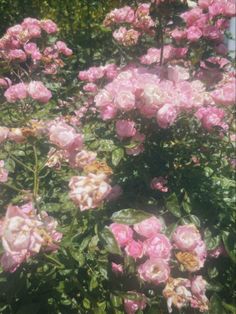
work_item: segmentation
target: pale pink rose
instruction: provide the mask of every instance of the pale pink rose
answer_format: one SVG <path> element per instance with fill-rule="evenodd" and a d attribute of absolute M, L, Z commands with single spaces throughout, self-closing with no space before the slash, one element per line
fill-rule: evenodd
<path fill-rule="evenodd" d="M 77 150 L 81 149 L 83 144 L 82 136 L 79 133 L 78 135 L 74 129 L 74 128 L 63 122 L 59 122 L 54 124 L 49 128 L 49 138 L 50 142 L 56 145 L 62 149 L 71 150 L 69 151 Z"/>
<path fill-rule="evenodd" d="M 191 284 L 191 290 L 194 295 L 199 297 L 205 294 L 206 290 L 206 286 L 207 282 L 202 278 L 204 277 L 197 275 L 199 276 L 196 276 L 192 279 Z"/>
<path fill-rule="evenodd" d="M 136 45 L 141 34 L 141 33 L 133 29 L 129 29 L 124 35 L 124 36 L 121 42 L 124 46 L 131 46 Z"/>
<path fill-rule="evenodd" d="M 26 61 L 26 57 L 27 59 L 25 52 L 23 50 L 19 49 L 11 49 L 8 53 L 8 58 L 11 60 L 16 60 L 22 62 Z"/>
<path fill-rule="evenodd" d="M 208 9 L 208 8 L 213 1 L 214 0 L 198 0 L 198 6 L 203 9 Z"/>
<path fill-rule="evenodd" d="M 199 269 L 203 267 L 206 260 L 207 255 L 207 251 L 206 246 L 204 242 L 204 240 L 203 242 L 202 240 L 198 242 L 197 246 L 195 246 L 195 248 L 191 251 L 197 256 L 198 262 L 198 268 L 197 266 L 196 270 L 193 269 L 192 271 L 194 271 L 199 270 Z"/>
<path fill-rule="evenodd" d="M 112 223 L 109 227 L 120 247 L 124 247 L 124 246 L 128 245 L 128 243 L 132 241 L 133 234 L 133 230 L 127 225 L 115 223 Z"/>
<path fill-rule="evenodd" d="M 219 40 L 223 39 L 223 36 L 219 29 L 215 26 L 213 25 L 209 25 L 211 26 L 206 26 L 203 30 L 203 36 L 209 39 L 214 40 Z"/>
<path fill-rule="evenodd" d="M 167 281 L 170 275 L 170 269 L 168 264 L 165 260 L 161 259 L 148 259 L 145 263 L 141 264 L 138 268 L 138 273 L 140 277 L 143 281 L 145 281 L 158 285 Z"/>
<path fill-rule="evenodd" d="M 124 23 L 132 23 L 134 19 L 134 12 L 132 8 L 128 6 L 126 6 L 121 8 L 112 10 L 112 11 L 107 14 L 103 23 L 106 27 L 111 25 L 112 24 L 117 23 L 115 24 Z"/>
<path fill-rule="evenodd" d="M 148 239 L 144 242 L 144 246 L 145 254 L 149 256 L 152 259 L 159 258 L 165 260 L 169 260 L 170 258 L 172 246 L 168 238 L 163 234 L 161 234 L 159 233 Z"/>
<path fill-rule="evenodd" d="M 20 143 L 25 141 L 26 137 L 24 136 L 21 128 L 11 128 L 8 135 L 8 138 L 13 141 L 17 143 Z"/>
<path fill-rule="evenodd" d="M 208 251 L 208 255 L 213 258 L 217 258 L 221 255 L 227 255 L 227 254 L 223 245 L 222 244 L 220 245 L 213 250 Z M 235 161 L 235 168 L 236 166 L 236 159 Z"/>
<path fill-rule="evenodd" d="M 29 215 L 18 206 L 9 205 L 5 216 L 0 225 L 0 234 L 4 251 L 1 260 L 2 267 L 6 271 L 14 272 L 19 267 L 21 263 L 37 253 L 43 248 L 49 250 L 57 244 L 53 242 L 59 242 L 62 235 L 54 231 L 57 225 L 56 221 L 45 213 L 36 216 L 34 212 L 31 211 Z M 55 233 L 58 236 L 55 238 Z"/>
<path fill-rule="evenodd" d="M 189 72 L 186 68 L 176 65 L 174 66 L 168 66 L 167 70 L 168 72 L 168 79 L 175 83 L 179 82 L 180 81 L 184 81 L 189 79 L 190 77 Z"/>
<path fill-rule="evenodd" d="M 114 201 L 118 199 L 123 193 L 123 191 L 120 185 L 116 185 L 114 186 L 113 186 L 111 190 L 106 199 L 108 200 L 106 201 Z"/>
<path fill-rule="evenodd" d="M 115 117 L 117 113 L 117 109 L 115 105 L 111 103 L 110 104 L 106 104 L 106 105 L 100 108 L 100 115 L 103 121 L 104 119 L 104 121 L 109 120 L 115 118 Z"/>
<path fill-rule="evenodd" d="M 120 43 L 122 43 L 122 42 L 127 31 L 128 30 L 124 27 L 120 27 L 120 28 L 114 31 L 113 34 L 114 39 Z"/>
<path fill-rule="evenodd" d="M 173 312 L 172 311 L 172 304 L 178 309 L 180 309 L 189 305 L 190 301 L 191 301 L 192 295 L 190 290 L 191 284 L 190 280 L 183 278 L 169 278 L 169 279 L 163 291 L 163 295 L 167 300 L 167 304 L 169 313 Z"/>
<path fill-rule="evenodd" d="M 4 183 L 5 182 L 8 180 L 8 173 L 7 169 L 4 168 L 4 160 L 0 160 L 0 182 Z"/>
<path fill-rule="evenodd" d="M 123 111 L 129 111 L 135 108 L 135 96 L 132 91 L 132 90 L 127 89 L 123 88 L 120 90 L 119 90 L 114 99 L 114 103 L 117 107 L 119 109 Z"/>
<path fill-rule="evenodd" d="M 0 125 L 0 144 L 6 140 L 8 136 L 9 132 L 9 129 L 6 127 L 1 127 Z"/>
<path fill-rule="evenodd" d="M 127 255 L 132 257 L 136 260 L 137 258 L 141 258 L 143 256 L 144 250 L 143 243 L 140 241 L 131 240 L 125 248 L 125 251 Z"/>
<path fill-rule="evenodd" d="M 228 128 L 228 125 L 225 123 L 223 121 L 225 114 L 224 110 L 216 107 L 210 106 L 206 107 L 202 107 L 196 111 L 195 115 L 200 121 L 203 127 L 209 131 L 210 131 L 215 127 L 219 127 L 225 130 L 229 129 Z"/>
<path fill-rule="evenodd" d="M 146 299 L 144 294 L 139 293 L 132 291 L 131 290 L 124 300 L 124 308 L 126 313 L 129 314 L 134 314 L 139 310 L 144 310 L 146 307 Z M 129 295 L 132 296 L 132 299 L 129 299 Z M 134 296 L 135 298 L 135 299 L 133 298 Z"/>
<path fill-rule="evenodd" d="M 108 65 L 104 66 L 105 74 L 106 77 L 111 80 L 115 78 L 118 74 L 118 69 L 116 65 L 114 64 L 106 64 Z"/>
<path fill-rule="evenodd" d="M 48 168 L 53 168 L 57 170 L 60 170 L 61 168 L 61 164 L 64 159 L 65 161 L 65 151 L 61 150 L 58 150 L 53 147 L 51 147 L 47 155 L 47 163 L 46 161 L 45 166 L 50 167 Z"/>
<path fill-rule="evenodd" d="M 80 209 L 82 211 L 98 207 L 102 204 L 103 200 L 108 196 L 111 190 L 111 186 L 107 183 L 107 179 L 106 175 L 102 173 L 98 174 L 89 173 L 85 176 L 76 176 L 72 177 L 69 183 L 70 190 L 69 196 L 72 200 Z"/>
<path fill-rule="evenodd" d="M 68 48 L 65 42 L 61 41 L 57 41 L 56 44 L 55 44 L 59 52 L 65 55 L 65 56 L 69 56 L 73 54 L 72 50 Z"/>
<path fill-rule="evenodd" d="M 54 22 L 49 19 L 44 19 L 46 20 L 41 20 L 40 22 L 40 26 L 43 30 L 49 34 L 56 33 L 58 31 L 58 27 L 57 26 Z"/>
<path fill-rule="evenodd" d="M 174 245 L 179 249 L 184 251 L 187 250 L 193 250 L 201 241 L 201 236 L 198 230 L 195 225 L 191 224 L 185 224 L 187 225 L 178 226 L 175 231 L 172 238 L 174 242 Z"/>
<path fill-rule="evenodd" d="M 38 101 L 42 103 L 46 103 L 50 100 L 52 96 L 51 91 L 46 88 L 44 84 L 40 81 L 31 81 L 28 86 L 28 92 L 29 94 L 33 99 Z"/>
<path fill-rule="evenodd" d="M 235 98 L 236 92 L 235 81 L 223 85 L 221 88 L 218 88 L 214 91 L 211 94 L 212 97 L 216 104 L 230 106 L 230 105 L 234 105 L 236 103 L 236 99 Z"/>
<path fill-rule="evenodd" d="M 167 128 L 172 125 L 175 121 L 177 117 L 177 111 L 174 105 L 168 103 L 163 106 L 157 111 L 157 121 L 158 125 L 162 128 Z"/>
<path fill-rule="evenodd" d="M 195 26 L 192 26 L 188 28 L 187 31 L 187 39 L 192 42 L 198 41 L 202 36 L 202 32 L 199 28 Z"/>
<path fill-rule="evenodd" d="M 145 31 L 151 34 L 153 34 L 152 33 L 150 29 L 155 26 L 155 23 L 150 16 L 150 3 L 143 3 L 139 4 L 137 9 L 135 13 L 135 19 L 133 23 L 134 27 L 139 29 L 143 31 Z"/>
<path fill-rule="evenodd" d="M 103 67 L 90 67 L 88 70 L 82 71 L 79 72 L 78 77 L 80 80 L 87 81 L 91 83 L 92 83 L 104 77 L 105 72 Z"/>
<path fill-rule="evenodd" d="M 96 159 L 97 153 L 90 151 L 83 150 L 79 152 L 78 152 L 70 162 L 70 163 L 73 167 L 77 167 L 82 169 L 87 165 L 88 165 L 94 161 Z"/>
<path fill-rule="evenodd" d="M 142 144 L 145 140 L 145 135 L 141 133 L 140 134 L 137 130 L 134 136 L 132 136 L 131 140 L 130 145 L 133 145 L 132 146 L 128 148 L 127 146 L 126 151 L 126 153 L 129 155 L 136 156 L 143 152 L 144 150 L 144 145 Z"/>
<path fill-rule="evenodd" d="M 165 193 L 166 191 L 167 193 L 169 189 L 168 188 L 166 185 L 168 182 L 168 180 L 163 177 L 159 176 L 161 177 L 154 177 L 151 182 L 150 185 L 151 189 L 156 190 L 158 190 Z"/>
<path fill-rule="evenodd" d="M 97 85 L 93 83 L 87 83 L 87 84 L 83 86 L 83 90 L 88 92 L 92 92 L 93 93 L 97 91 L 98 89 Z"/>
<path fill-rule="evenodd" d="M 112 271 L 117 274 L 122 274 L 123 272 L 123 268 L 122 264 L 117 264 L 113 262 L 112 261 L 111 267 L 112 265 Z"/>
<path fill-rule="evenodd" d="M 27 97 L 28 95 L 27 87 L 26 84 L 22 83 L 19 83 L 11 86 L 5 91 L 4 95 L 7 99 L 8 102 L 13 103 L 17 101 L 17 100 L 21 100 Z"/>
<path fill-rule="evenodd" d="M 7 77 L 1 78 L 0 76 L 0 87 L 1 87 L 5 89 L 6 89 L 12 85 L 12 81 Z"/>
<path fill-rule="evenodd" d="M 163 227 L 163 222 L 162 224 L 161 220 L 154 216 L 144 220 L 139 223 L 135 224 L 133 227 L 136 232 L 140 235 L 146 237 L 144 238 L 149 238 L 153 237 L 161 231 Z"/>
<path fill-rule="evenodd" d="M 202 13 L 202 9 L 198 7 L 197 7 L 195 8 L 194 8 L 181 14 L 181 18 L 185 21 L 188 27 L 192 25 L 201 17 Z"/>
<path fill-rule="evenodd" d="M 134 121 L 126 120 L 118 120 L 116 123 L 116 131 L 117 135 L 121 138 L 131 137 L 134 136 L 136 132 L 135 123 Z"/>
<path fill-rule="evenodd" d="M 177 41 L 181 41 L 181 40 L 186 38 L 186 32 L 187 31 L 183 30 L 177 28 L 175 29 L 171 32 L 172 39 L 173 38 Z"/>

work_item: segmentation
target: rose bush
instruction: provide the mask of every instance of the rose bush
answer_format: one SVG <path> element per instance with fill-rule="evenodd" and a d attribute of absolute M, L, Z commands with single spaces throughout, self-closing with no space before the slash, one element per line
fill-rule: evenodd
<path fill-rule="evenodd" d="M 235 157 L 235 71 L 224 41 L 230 18 L 235 15 L 235 2 L 231 0 L 191 1 L 164 1 L 136 2 L 111 11 L 106 15 L 103 25 L 111 35 L 114 52 L 110 62 L 98 64 L 73 74 L 64 66 L 71 61 L 72 50 L 58 38 L 58 26 L 52 21 L 27 18 L 21 23 L 9 28 L 0 40 L 0 60 L 3 68 L 0 80 L 1 95 L 0 132 L 0 199 L 1 209 L 0 232 L 1 242 L 0 313 L 115 313 L 194 313 L 235 313 L 234 272 L 236 258 L 234 161 Z"/>

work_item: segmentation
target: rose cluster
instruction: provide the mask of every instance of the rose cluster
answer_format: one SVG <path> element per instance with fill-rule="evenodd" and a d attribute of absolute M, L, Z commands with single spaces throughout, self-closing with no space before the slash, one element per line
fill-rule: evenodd
<path fill-rule="evenodd" d="M 196 276 L 192 278 L 190 274 L 197 271 L 203 267 L 206 259 L 207 253 L 205 244 L 201 237 L 200 233 L 193 224 L 178 226 L 173 233 L 170 241 L 164 233 L 164 224 L 162 220 L 152 215 L 151 217 L 131 226 L 116 223 L 112 223 L 109 227 L 115 238 L 119 246 L 127 256 L 131 257 L 136 261 L 137 267 L 137 275 L 142 282 L 154 285 L 161 285 L 166 284 L 163 294 L 167 301 L 168 306 L 170 313 L 172 304 L 178 308 L 189 305 L 194 308 L 198 308 L 201 312 L 207 310 L 208 306 L 208 300 L 205 295 L 206 283 L 201 276 Z M 175 255 L 180 268 L 184 272 L 188 271 L 190 279 L 178 278 L 171 278 L 172 261 Z M 113 271 L 118 274 L 124 273 L 123 264 L 117 264 L 113 262 L 112 267 Z M 127 311 L 127 313 L 136 313 L 132 312 Z"/>
<path fill-rule="evenodd" d="M 25 18 L 22 23 L 9 28 L 4 35 L 0 40 L 0 59 L 4 60 L 8 62 L 21 62 L 32 61 L 32 68 L 42 63 L 44 73 L 49 74 L 56 74 L 58 67 L 64 66 L 60 56 L 62 55 L 69 56 L 72 54 L 72 50 L 68 48 L 66 44 L 62 41 L 58 41 L 54 44 L 45 48 L 41 49 L 39 45 L 35 42 L 43 36 L 42 32 L 45 32 L 49 35 L 56 33 L 58 29 L 57 25 L 52 21 L 48 19 L 46 20 L 39 20 L 32 18 Z"/>
<path fill-rule="evenodd" d="M 150 3 L 141 3 L 135 10 L 128 6 L 119 9 L 115 9 L 106 15 L 105 19 L 103 23 L 105 27 L 111 27 L 117 24 L 124 24 L 118 30 L 113 31 L 113 36 L 116 41 L 125 46 L 131 46 L 136 45 L 141 34 L 146 33 L 153 34 L 152 28 L 156 25 L 150 15 Z M 130 27 L 128 30 L 126 27 L 126 25 Z"/>
<path fill-rule="evenodd" d="M 1 264 L 4 270 L 5 271 L 14 272 L 21 264 L 37 254 L 41 251 L 54 251 L 58 249 L 58 246 L 62 236 L 61 232 L 56 231 L 57 223 L 55 219 L 50 216 L 45 212 L 42 212 L 38 214 L 32 203 L 28 203 L 21 206 L 9 205 L 6 212 L 5 217 L 0 220 L 0 235 L 4 251 L 1 257 Z"/>

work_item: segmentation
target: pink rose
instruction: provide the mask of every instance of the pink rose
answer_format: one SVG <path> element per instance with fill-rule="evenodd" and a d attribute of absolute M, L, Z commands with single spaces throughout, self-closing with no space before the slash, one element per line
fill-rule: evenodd
<path fill-rule="evenodd" d="M 187 31 L 187 39 L 192 42 L 198 41 L 202 36 L 202 32 L 199 28 L 195 26 L 192 26 L 188 28 Z"/>
<path fill-rule="evenodd" d="M 127 255 L 133 257 L 134 259 L 141 258 L 143 255 L 144 250 L 143 247 L 143 243 L 140 241 L 131 240 L 125 248 L 125 251 Z"/>
<path fill-rule="evenodd" d="M 19 83 L 11 86 L 5 91 L 4 95 L 7 99 L 8 102 L 13 103 L 17 101 L 17 100 L 21 100 L 27 97 L 28 95 L 27 87 L 26 84 L 22 83 Z"/>
<path fill-rule="evenodd" d="M 122 274 L 123 272 L 123 268 L 122 264 L 117 264 L 113 262 L 112 263 L 112 271 L 117 274 Z"/>
<path fill-rule="evenodd" d="M 174 105 L 172 104 L 168 104 L 168 103 L 163 106 L 157 111 L 157 121 L 158 125 L 162 128 L 167 128 L 172 125 L 175 121 L 177 117 L 177 111 Z"/>
<path fill-rule="evenodd" d="M 165 185 L 168 183 L 167 179 L 166 179 L 163 177 L 154 177 L 152 180 L 150 185 L 151 189 L 156 190 L 158 190 L 162 192 L 168 192 L 168 187 Z"/>
<path fill-rule="evenodd" d="M 191 224 L 180 226 L 177 227 L 173 235 L 173 240 L 176 247 L 181 250 L 192 250 L 199 244 L 201 240 L 201 236 L 195 225 Z"/>
<path fill-rule="evenodd" d="M 126 120 L 118 120 L 116 123 L 116 132 L 119 137 L 123 138 L 127 137 L 131 137 L 135 135 L 136 131 L 135 127 L 135 123 L 134 121 Z"/>
<path fill-rule="evenodd" d="M 103 200 L 107 197 L 111 190 L 111 186 L 107 182 L 107 178 L 104 173 L 96 174 L 90 173 L 85 176 L 75 176 L 71 178 L 69 184 L 70 190 L 69 196 L 72 200 L 80 209 L 82 211 L 98 207 L 101 205 Z"/>
<path fill-rule="evenodd" d="M 129 111 L 135 108 L 135 96 L 132 91 L 125 88 L 123 88 L 119 90 L 115 97 L 114 102 L 114 103 L 117 107 L 119 109 L 126 112 L 127 111 Z"/>
<path fill-rule="evenodd" d="M 138 273 L 141 279 L 143 280 L 154 284 L 157 285 L 161 283 L 165 283 L 168 279 L 170 275 L 170 269 L 166 261 L 161 259 L 148 259 L 145 263 L 141 264 L 138 268 Z"/>
<path fill-rule="evenodd" d="M 135 314 L 138 310 L 142 310 L 145 309 L 146 305 L 146 299 L 144 294 L 139 293 L 131 291 L 129 293 L 124 300 L 124 307 L 127 314 Z M 129 295 L 132 296 L 132 299 L 129 299 Z M 135 298 L 135 299 L 133 298 L 134 296 Z"/>
<path fill-rule="evenodd" d="M 206 286 L 207 282 L 202 278 L 204 277 L 197 275 L 199 276 L 196 276 L 192 279 L 191 284 L 191 290 L 194 295 L 199 297 L 205 294 L 206 290 Z"/>
<path fill-rule="evenodd" d="M 49 19 L 44 19 L 46 20 L 41 20 L 40 23 L 41 28 L 47 33 L 49 34 L 56 33 L 58 31 L 58 27 L 57 26 L 54 22 Z"/>
<path fill-rule="evenodd" d="M 31 81 L 28 86 L 28 92 L 31 97 L 35 100 L 36 100 L 42 103 L 46 103 L 51 99 L 52 95 L 50 91 L 46 88 L 42 82 L 38 81 Z"/>
<path fill-rule="evenodd" d="M 168 238 L 163 234 L 161 234 L 159 233 L 148 239 L 144 242 L 144 246 L 145 254 L 149 256 L 151 259 L 160 258 L 164 260 L 168 260 L 170 259 L 171 251 L 172 247 L 170 242 Z"/>
<path fill-rule="evenodd" d="M 132 241 L 133 234 L 133 230 L 127 225 L 115 223 L 112 223 L 109 227 L 119 245 L 122 247 L 126 246 L 131 241 Z"/>
<path fill-rule="evenodd" d="M 161 231 L 163 226 L 161 220 L 154 216 L 144 220 L 139 223 L 135 224 L 133 227 L 136 232 L 140 235 L 146 237 L 144 238 L 149 238 L 153 237 Z"/>

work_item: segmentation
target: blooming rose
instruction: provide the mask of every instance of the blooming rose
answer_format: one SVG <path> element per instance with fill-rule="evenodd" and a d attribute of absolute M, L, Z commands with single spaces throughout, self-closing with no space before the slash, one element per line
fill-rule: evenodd
<path fill-rule="evenodd" d="M 158 190 L 162 192 L 168 192 L 168 187 L 164 185 L 166 185 L 168 181 L 163 177 L 159 176 L 161 177 L 157 177 L 153 178 L 150 185 L 151 189 L 156 190 Z"/>
<path fill-rule="evenodd" d="M 122 264 L 117 264 L 113 262 L 112 263 L 111 267 L 112 265 L 112 271 L 117 274 L 122 274 L 123 272 L 123 268 Z"/>
<path fill-rule="evenodd" d="M 54 124 L 52 124 L 49 128 L 49 141 L 56 145 L 62 149 L 71 150 L 69 151 L 75 150 L 79 150 L 82 146 L 83 142 L 82 141 L 82 137 L 79 133 L 78 135 L 74 129 L 74 128 L 63 122 L 58 122 Z"/>
<path fill-rule="evenodd" d="M 135 314 L 138 310 L 142 310 L 145 309 L 146 305 L 146 299 L 144 294 L 142 294 L 135 292 L 132 291 L 128 294 L 124 300 L 124 307 L 127 314 Z M 129 295 L 133 296 L 132 297 L 132 299 L 129 299 Z"/>
<path fill-rule="evenodd" d="M 113 223 L 112 223 L 109 227 L 119 245 L 122 247 L 126 246 L 131 241 L 132 241 L 133 234 L 133 230 L 128 226 L 123 224 Z"/>
<path fill-rule="evenodd" d="M 148 282 L 153 283 L 157 285 L 165 282 L 168 280 L 170 273 L 170 269 L 166 261 L 162 259 L 148 259 L 145 263 L 141 264 L 138 268 L 138 272 L 141 279 Z"/>
<path fill-rule="evenodd" d="M 131 137 L 135 135 L 136 131 L 135 127 L 135 123 L 134 121 L 126 120 L 118 120 L 116 123 L 116 132 L 119 137 L 123 138 L 127 137 Z"/>
<path fill-rule="evenodd" d="M 172 311 L 172 304 L 179 309 L 188 305 L 191 299 L 192 295 L 190 291 L 191 284 L 190 280 L 183 278 L 172 278 L 170 277 L 163 291 L 163 295 L 167 300 L 167 304 L 169 313 L 173 312 Z"/>
<path fill-rule="evenodd" d="M 173 235 L 173 238 L 174 244 L 178 249 L 183 250 L 193 250 L 201 240 L 201 236 L 195 225 L 191 224 L 180 226 L 177 227 Z"/>
<path fill-rule="evenodd" d="M 41 28 L 46 32 L 49 34 L 56 33 L 58 31 L 58 27 L 57 26 L 54 22 L 49 19 L 44 19 L 46 20 L 41 20 L 40 23 Z"/>
<path fill-rule="evenodd" d="M 143 255 L 144 248 L 143 247 L 143 243 L 140 241 L 131 240 L 125 248 L 125 250 L 126 254 L 134 258 L 134 259 L 141 258 Z"/>
<path fill-rule="evenodd" d="M 157 121 L 158 125 L 162 128 L 167 128 L 172 125 L 175 121 L 177 117 L 177 111 L 174 105 L 172 104 L 168 104 L 168 103 L 163 106 L 157 111 Z"/>
<path fill-rule="evenodd" d="M 9 205 L 5 216 L 0 223 L 0 235 L 2 239 L 2 243 L 4 250 L 1 260 L 2 267 L 6 271 L 14 272 L 20 265 L 24 261 L 31 256 L 39 252 L 42 247 L 47 250 L 54 250 L 58 248 L 57 244 L 63 235 L 55 231 L 57 223 L 53 218 L 48 216 L 47 213 L 43 212 L 39 215 L 36 216 L 36 210 L 32 210 L 28 213 L 23 209 L 17 206 Z"/>
<path fill-rule="evenodd" d="M 163 226 L 161 220 L 154 216 L 144 220 L 139 223 L 135 224 L 133 227 L 134 229 L 138 234 L 147 238 L 150 238 L 154 236 L 160 232 Z"/>
<path fill-rule="evenodd" d="M 42 82 L 38 81 L 31 81 L 28 86 L 28 90 L 27 88 L 29 94 L 33 99 L 38 101 L 42 103 L 46 103 L 51 99 L 52 95 L 50 91 L 46 88 Z"/>
<path fill-rule="evenodd" d="M 161 234 L 159 233 L 148 239 L 144 242 L 144 244 L 145 254 L 149 256 L 151 259 L 155 258 L 159 258 L 167 260 L 171 259 L 170 258 L 171 251 L 172 247 L 170 242 L 168 238 L 163 234 Z"/>
<path fill-rule="evenodd" d="M 27 97 L 28 95 L 27 87 L 26 84 L 22 83 L 19 83 L 11 86 L 5 91 L 4 95 L 7 99 L 8 102 L 13 103 L 17 101 L 17 100 L 21 100 Z"/>
<path fill-rule="evenodd" d="M 95 174 L 89 173 L 85 176 L 76 176 L 72 177 L 69 183 L 69 186 L 71 190 L 69 194 L 70 198 L 73 200 L 76 205 L 78 205 L 81 211 L 87 210 L 87 209 L 99 207 L 103 201 L 111 191 L 111 186 L 107 182 L 107 176 L 103 173 Z"/>

